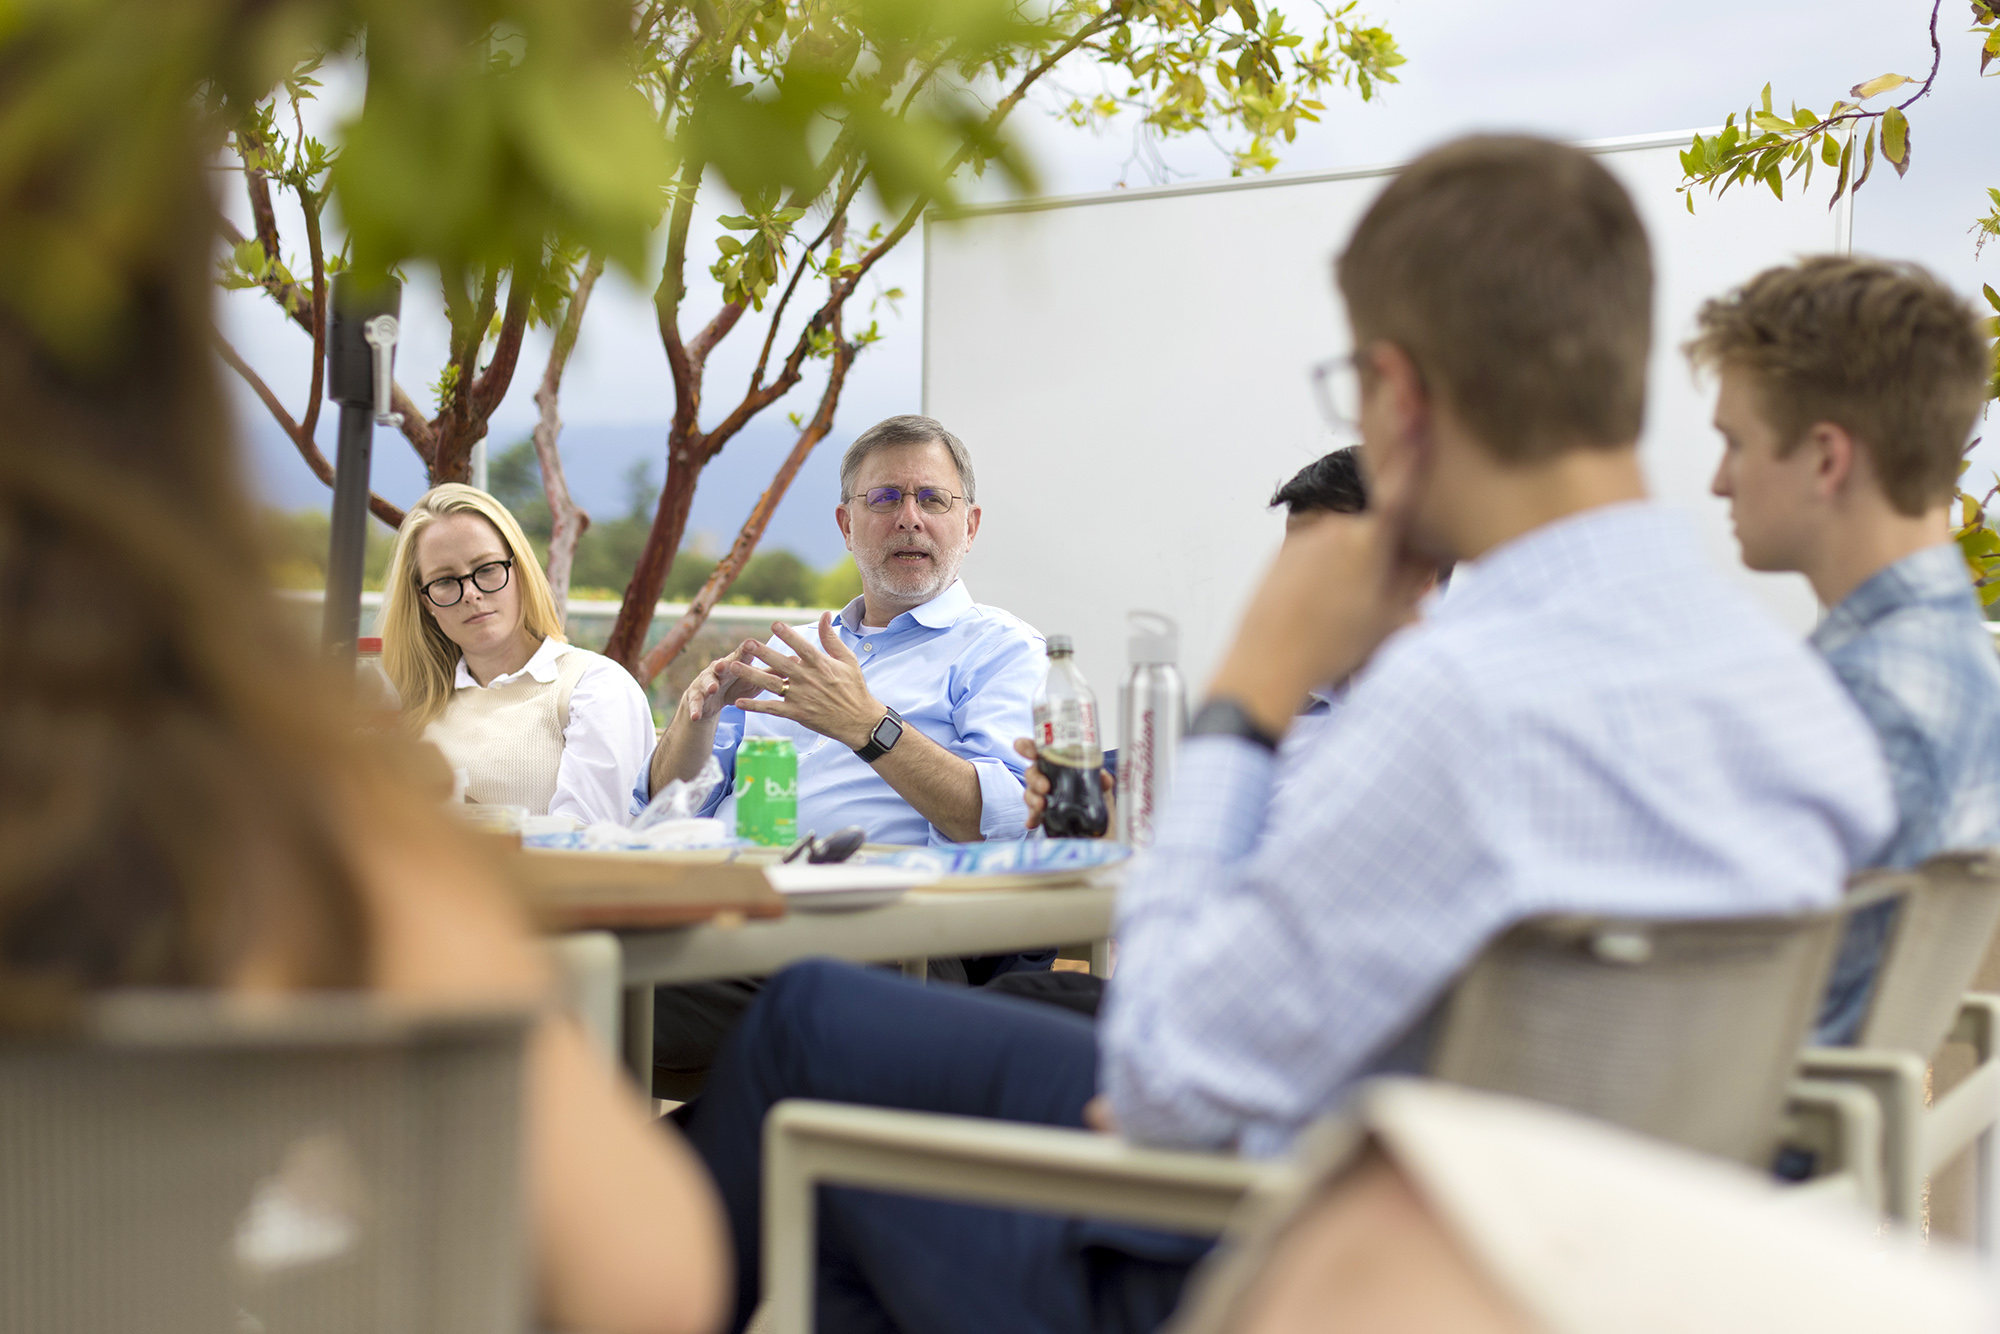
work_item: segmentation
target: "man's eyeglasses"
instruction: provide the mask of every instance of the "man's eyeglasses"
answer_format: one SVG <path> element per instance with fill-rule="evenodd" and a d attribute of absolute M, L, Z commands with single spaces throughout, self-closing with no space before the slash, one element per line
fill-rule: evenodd
<path fill-rule="evenodd" d="M 496 593 L 507 585 L 513 560 L 509 559 L 482 564 L 464 576 L 443 576 L 422 586 L 421 591 L 424 597 L 436 607 L 443 608 L 455 605 L 462 601 L 464 594 L 464 583 L 469 580 L 480 590 L 487 593 Z"/>
<path fill-rule="evenodd" d="M 1350 435 L 1358 432 L 1361 417 L 1362 389 L 1360 374 L 1363 354 L 1358 352 L 1344 355 L 1315 364 L 1309 372 L 1320 413 L 1330 428 L 1337 434 Z"/>
<path fill-rule="evenodd" d="M 869 510 L 878 513 L 892 512 L 900 508 L 906 496 L 913 494 L 920 509 L 929 514 L 940 515 L 950 512 L 954 501 L 965 498 L 933 486 L 917 488 L 913 493 L 899 487 L 884 486 L 843 498 L 847 500 L 861 499 Z"/>

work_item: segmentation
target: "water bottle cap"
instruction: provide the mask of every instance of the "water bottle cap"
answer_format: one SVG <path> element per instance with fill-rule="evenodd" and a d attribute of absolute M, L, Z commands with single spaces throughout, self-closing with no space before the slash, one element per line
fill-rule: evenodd
<path fill-rule="evenodd" d="M 1046 637 L 1047 652 L 1051 655 L 1062 653 L 1073 653 L 1074 648 L 1071 636 L 1059 634 L 1051 634 Z"/>
<path fill-rule="evenodd" d="M 1155 611 L 1135 610 L 1127 613 L 1132 633 L 1128 641 L 1128 656 L 1133 663 L 1174 664 L 1178 655 L 1178 628 L 1172 618 Z"/>

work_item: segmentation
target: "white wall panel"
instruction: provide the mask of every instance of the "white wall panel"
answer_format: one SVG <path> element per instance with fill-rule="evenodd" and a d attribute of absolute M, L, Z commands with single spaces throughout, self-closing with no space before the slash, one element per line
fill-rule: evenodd
<path fill-rule="evenodd" d="M 1124 667 L 1125 610 L 1148 606 L 1171 613 L 1183 627 L 1182 663 L 1197 697 L 1283 527 L 1264 507 L 1273 488 L 1320 453 L 1340 445 L 1320 423 L 1306 375 L 1310 365 L 1348 346 L 1329 263 L 1393 167 L 1376 170 L 1117 192 L 926 221 L 924 408 L 965 439 L 976 461 L 983 528 L 964 570 L 972 592 L 1049 632 L 1069 632 L 1109 720 Z M 1652 235 L 1657 273 L 1656 345 L 1643 456 L 1656 494 L 1694 515 L 1707 551 L 1802 633 L 1816 610 L 1802 579 L 1748 574 L 1739 567 L 1724 504 L 1706 493 L 1720 443 L 1708 424 L 1711 390 L 1693 382 L 1679 351 L 1700 300 L 1774 263 L 1837 246 L 1836 217 L 1808 198 L 1776 202 L 1766 189 L 1699 201 L 1691 217 L 1676 192 L 1683 135 L 1592 145 L 1632 191 Z"/>

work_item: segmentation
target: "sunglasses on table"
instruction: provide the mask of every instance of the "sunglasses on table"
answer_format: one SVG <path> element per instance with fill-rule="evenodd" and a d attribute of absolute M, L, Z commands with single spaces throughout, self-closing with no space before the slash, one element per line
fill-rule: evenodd
<path fill-rule="evenodd" d="M 885 486 L 872 489 L 843 498 L 847 500 L 861 499 L 869 510 L 878 513 L 888 513 L 900 508 L 906 496 L 914 495 L 919 508 L 930 514 L 941 515 L 950 511 L 954 501 L 965 498 L 937 487 L 919 487 L 912 492 L 896 486 Z"/>
<path fill-rule="evenodd" d="M 484 563 L 464 576 L 443 576 L 421 586 L 422 595 L 435 606 L 441 608 L 457 605 L 463 599 L 465 582 L 469 580 L 480 590 L 487 593 L 495 593 L 504 588 L 509 581 L 512 559 Z"/>

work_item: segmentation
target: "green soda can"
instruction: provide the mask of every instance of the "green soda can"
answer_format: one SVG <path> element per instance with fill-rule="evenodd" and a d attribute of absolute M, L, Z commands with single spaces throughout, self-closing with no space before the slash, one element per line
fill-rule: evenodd
<path fill-rule="evenodd" d="M 797 839 L 797 754 L 791 739 L 749 736 L 740 743 L 737 756 L 735 785 L 737 837 L 764 846 L 789 846 Z"/>

